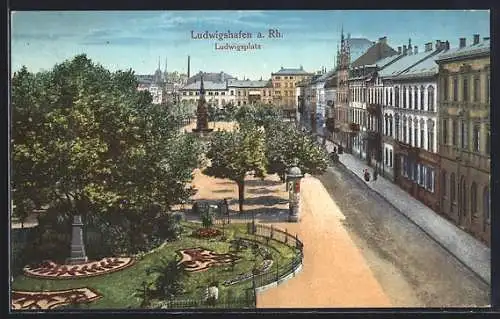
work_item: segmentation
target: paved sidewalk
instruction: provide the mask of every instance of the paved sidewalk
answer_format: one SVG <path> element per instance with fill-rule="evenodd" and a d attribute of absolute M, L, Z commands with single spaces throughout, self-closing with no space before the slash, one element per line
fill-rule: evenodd
<path fill-rule="evenodd" d="M 377 181 L 371 181 L 365 184 L 370 188 L 388 201 L 403 214 L 417 225 L 459 260 L 489 284 L 491 284 L 491 266 L 490 249 L 485 245 L 449 221 L 442 217 L 393 183 L 379 175 Z M 374 168 L 370 168 L 366 163 L 350 154 L 344 154 L 339 155 L 339 160 L 343 166 L 363 180 L 363 170 L 367 167 L 371 173 Z M 327 148 L 330 152 L 333 147 L 333 143 L 327 141 Z"/>
<path fill-rule="evenodd" d="M 383 290 L 366 261 L 361 251 L 352 240 L 343 223 L 345 217 L 320 181 L 314 177 L 308 176 L 301 181 L 301 205 L 300 222 L 296 223 L 282 222 L 273 225 L 297 234 L 304 244 L 304 250 L 303 269 L 297 276 L 273 288 L 257 294 L 257 308 L 339 308 L 350 307 L 363 308 L 368 307 L 383 308 L 392 306 L 390 299 Z"/>

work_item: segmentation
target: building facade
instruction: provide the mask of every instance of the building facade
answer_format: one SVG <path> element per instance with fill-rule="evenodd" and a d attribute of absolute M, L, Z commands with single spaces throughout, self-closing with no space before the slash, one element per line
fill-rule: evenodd
<path fill-rule="evenodd" d="M 404 130 L 394 147 L 399 169 L 395 175 L 395 182 L 414 197 L 435 211 L 439 213 L 439 174 L 440 162 L 438 152 L 437 135 L 438 121 L 437 84 L 438 65 L 434 60 L 449 49 L 445 42 L 438 42 L 436 48 L 432 49 L 432 43 L 427 43 L 423 54 L 429 54 L 410 68 L 392 78 L 393 85 L 401 92 L 401 106 L 397 113 L 398 129 Z M 392 119 L 387 115 L 384 119 L 390 129 L 389 121 Z M 415 50 L 412 54 L 419 54 Z"/>
<path fill-rule="evenodd" d="M 490 245 L 490 223 L 491 219 L 490 196 L 491 185 L 490 180 L 490 45 L 489 38 L 480 39 L 478 35 L 474 35 L 472 44 L 467 47 L 465 38 L 461 38 L 459 48 L 450 51 L 442 55 L 436 60 L 439 65 L 438 91 L 439 101 L 439 133 L 440 179 L 441 183 L 440 196 L 440 211 L 452 220 L 459 226 Z"/>
<path fill-rule="evenodd" d="M 383 157 L 383 174 L 392 180 L 415 197 L 434 209 L 436 205 L 435 196 L 439 186 L 436 179 L 439 162 L 436 155 L 437 116 L 437 103 L 436 98 L 437 88 L 436 77 L 437 71 L 434 59 L 437 55 L 447 48 L 448 44 L 442 41 L 436 41 L 436 47 L 432 48 L 432 43 L 427 43 L 424 50 L 420 52 L 416 46 L 412 47 L 410 40 L 408 44 L 398 48 L 398 58 L 378 73 L 383 89 L 382 99 L 383 103 L 383 135 L 382 139 Z"/>
<path fill-rule="evenodd" d="M 270 81 L 265 81 L 261 80 L 255 81 L 246 79 L 248 80 L 229 80 L 227 84 L 228 88 L 228 93 L 232 100 L 234 105 L 238 106 L 257 103 L 271 104 L 273 100 L 272 91 L 272 86 Z"/>
<path fill-rule="evenodd" d="M 286 69 L 282 67 L 279 71 L 271 74 L 271 78 L 273 90 L 273 104 L 280 108 L 287 109 L 297 109 L 298 97 L 296 94 L 296 84 L 301 81 L 305 79 L 309 78 L 313 76 L 313 74 L 305 71 L 302 66 L 299 69 L 287 68 Z"/>
<path fill-rule="evenodd" d="M 356 126 L 355 123 L 350 123 L 348 117 L 348 112 L 350 96 L 349 82 L 350 51 L 348 41 L 344 37 L 343 31 L 342 30 L 340 48 L 337 55 L 337 81 L 336 100 L 337 102 L 334 106 L 334 124 L 333 141 L 340 146 L 346 151 L 350 152 L 352 148 L 351 136 L 358 133 L 359 131 L 359 126 Z"/>
<path fill-rule="evenodd" d="M 181 101 L 185 101 L 189 104 L 194 105 L 198 102 L 201 85 L 201 78 L 203 74 L 203 79 L 205 94 L 206 103 L 215 107 L 221 108 L 230 102 L 231 98 L 228 94 L 227 83 L 224 73 L 204 73 L 200 72 L 187 80 L 187 84 L 179 89 L 179 96 Z M 207 75 L 208 80 L 204 77 Z"/>

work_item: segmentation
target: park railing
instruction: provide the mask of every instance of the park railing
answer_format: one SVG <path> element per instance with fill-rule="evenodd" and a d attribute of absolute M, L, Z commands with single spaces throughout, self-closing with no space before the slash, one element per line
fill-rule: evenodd
<path fill-rule="evenodd" d="M 256 297 L 254 289 L 246 289 L 244 294 L 236 296 L 229 293 L 229 290 L 224 292 L 217 301 L 213 302 L 204 298 L 178 299 L 167 300 L 162 302 L 162 309 L 178 309 L 195 308 L 199 309 L 208 308 L 218 308 L 222 309 L 241 308 L 256 308 Z"/>
<path fill-rule="evenodd" d="M 251 222 L 247 224 L 247 232 L 252 235 L 264 237 L 267 240 L 275 240 L 289 246 L 294 247 L 298 250 L 298 254 L 290 261 L 284 265 L 280 265 L 276 262 L 274 266 L 266 272 L 258 274 L 252 277 L 254 290 L 261 290 L 258 288 L 263 288 L 272 285 L 278 285 L 287 278 L 295 274 L 302 265 L 303 257 L 303 244 L 297 235 L 293 235 L 284 230 L 271 226 Z"/>

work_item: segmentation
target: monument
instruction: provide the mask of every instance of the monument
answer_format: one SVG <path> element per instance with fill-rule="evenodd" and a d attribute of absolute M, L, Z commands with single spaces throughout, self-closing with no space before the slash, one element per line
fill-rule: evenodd
<path fill-rule="evenodd" d="M 66 259 L 68 264 L 79 264 L 88 262 L 88 257 L 86 256 L 83 237 L 83 223 L 80 215 L 75 215 L 73 218 L 72 228 L 71 251 L 70 258 Z"/>
<path fill-rule="evenodd" d="M 198 101 L 197 112 L 197 119 L 196 128 L 192 130 L 195 133 L 209 133 L 213 131 L 213 129 L 208 128 L 208 111 L 207 104 L 205 98 L 205 92 L 203 78 L 203 74 L 201 74 L 201 79 L 200 90 L 199 95 L 200 97 Z"/>

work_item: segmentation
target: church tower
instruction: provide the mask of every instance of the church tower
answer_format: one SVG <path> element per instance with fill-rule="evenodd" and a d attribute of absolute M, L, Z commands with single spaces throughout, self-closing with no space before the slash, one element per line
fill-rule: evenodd
<path fill-rule="evenodd" d="M 349 125 L 348 121 L 349 85 L 348 77 L 349 79 L 350 52 L 349 41 L 349 37 L 346 39 L 343 32 L 343 28 L 342 26 L 340 49 L 337 54 L 337 87 L 336 100 L 334 112 L 335 120 L 336 121 L 335 126 L 340 130 L 334 134 L 334 141 L 340 144 L 348 150 L 349 150 L 349 137 L 348 130 Z"/>

